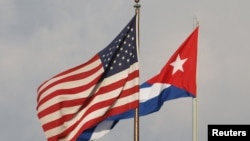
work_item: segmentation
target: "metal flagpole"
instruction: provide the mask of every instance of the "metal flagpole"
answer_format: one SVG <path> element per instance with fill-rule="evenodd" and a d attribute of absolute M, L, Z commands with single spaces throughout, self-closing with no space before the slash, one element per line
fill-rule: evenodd
<path fill-rule="evenodd" d="M 193 98 L 193 141 L 197 141 L 198 139 L 198 121 L 197 123 L 198 119 L 198 113 L 197 115 L 198 111 L 198 107 L 197 98 L 197 94 L 195 98 Z M 193 29 L 195 29 L 198 25 L 199 27 L 199 23 L 196 17 L 194 17 L 193 20 Z"/>
<path fill-rule="evenodd" d="M 141 7 L 139 3 L 140 0 L 135 0 L 135 5 L 134 5 L 136 17 L 136 31 L 137 29 L 136 34 L 137 32 L 136 37 L 136 42 L 138 53 L 139 51 L 139 23 L 140 7 Z M 139 141 L 139 107 L 135 109 L 134 118 L 134 141 Z"/>
<path fill-rule="evenodd" d="M 197 95 L 194 99 L 193 97 L 193 141 L 197 141 Z"/>

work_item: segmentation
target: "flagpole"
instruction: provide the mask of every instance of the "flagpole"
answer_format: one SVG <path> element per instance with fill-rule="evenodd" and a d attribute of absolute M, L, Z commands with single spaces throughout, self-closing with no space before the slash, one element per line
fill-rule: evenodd
<path fill-rule="evenodd" d="M 193 141 L 197 141 L 197 98 L 195 98 L 197 97 L 193 98 Z"/>
<path fill-rule="evenodd" d="M 198 109 L 197 94 L 193 99 L 193 141 L 197 141 L 198 139 Z M 193 29 L 195 29 L 198 25 L 199 27 L 199 23 L 196 16 L 195 18 L 194 16 L 193 21 Z"/>
<path fill-rule="evenodd" d="M 136 42 L 138 53 L 139 51 L 139 23 L 140 7 L 141 7 L 139 3 L 140 0 L 135 0 L 135 5 L 134 5 L 136 17 L 136 31 L 137 29 L 136 34 L 137 32 L 136 37 Z M 135 109 L 134 118 L 134 141 L 139 141 L 139 107 Z"/>

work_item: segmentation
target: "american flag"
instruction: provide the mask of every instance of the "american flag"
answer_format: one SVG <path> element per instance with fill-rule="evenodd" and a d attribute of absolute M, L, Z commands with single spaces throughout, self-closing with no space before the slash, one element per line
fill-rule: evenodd
<path fill-rule="evenodd" d="M 38 89 L 37 102 L 37 114 L 40 121 L 46 137 L 48 141 L 73 141 L 77 140 L 78 136 L 87 129 L 96 125 L 110 116 L 116 115 L 138 107 L 139 83 L 139 70 L 136 41 L 136 14 L 115 39 L 104 49 L 92 57 L 89 61 L 65 71 L 55 76 L 41 84 Z"/>

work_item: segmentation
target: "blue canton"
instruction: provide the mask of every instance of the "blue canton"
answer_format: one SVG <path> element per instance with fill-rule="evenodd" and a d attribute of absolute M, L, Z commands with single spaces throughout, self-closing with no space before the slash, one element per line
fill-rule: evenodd
<path fill-rule="evenodd" d="M 133 64 L 138 61 L 137 55 L 136 40 L 136 19 L 134 16 L 132 19 L 127 25 L 113 41 L 105 48 L 101 51 L 99 52 L 99 56 L 102 62 L 105 72 L 103 78 L 106 77 L 110 76 L 128 68 Z"/>

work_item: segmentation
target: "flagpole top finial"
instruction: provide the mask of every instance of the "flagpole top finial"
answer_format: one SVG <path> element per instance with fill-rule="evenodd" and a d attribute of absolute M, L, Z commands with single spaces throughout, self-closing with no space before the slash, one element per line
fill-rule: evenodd
<path fill-rule="evenodd" d="M 193 24 L 194 28 L 198 26 L 199 26 L 199 21 L 197 17 L 195 16 L 193 19 Z"/>
<path fill-rule="evenodd" d="M 134 0 L 135 2 L 134 8 L 135 7 L 137 9 L 141 7 L 139 3 L 141 1 L 139 0 Z"/>

